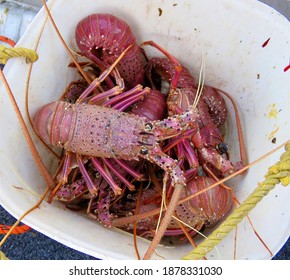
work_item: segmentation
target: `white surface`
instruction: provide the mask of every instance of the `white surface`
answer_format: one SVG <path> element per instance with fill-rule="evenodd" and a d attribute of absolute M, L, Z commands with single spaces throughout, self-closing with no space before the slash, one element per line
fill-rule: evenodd
<path fill-rule="evenodd" d="M 106 1 L 64 0 L 58 0 L 53 7 L 53 15 L 60 30 L 70 47 L 75 48 L 74 39 L 74 27 L 78 21 L 88 14 L 94 12 L 109 12 L 126 19 L 133 29 L 139 42 L 150 39 L 155 40 L 188 66 L 195 76 L 199 70 L 201 52 L 205 52 L 206 72 L 206 82 L 230 93 L 239 104 L 250 162 L 289 138 L 290 73 L 282 70 L 289 64 L 290 50 L 289 45 L 290 39 L 289 22 L 277 12 L 256 1 L 211 1 L 178 1 L 177 6 L 173 6 L 174 1 L 126 1 L 122 6 L 121 1 Z M 1 87 L 0 100 L 0 124 L 2 136 L 0 142 L 1 187 L 0 202 L 10 213 L 17 217 L 34 204 L 44 189 L 44 185 L 23 138 L 22 133 L 5 92 Z M 135 258 L 132 236 L 115 230 L 106 229 L 90 219 L 64 209 L 60 204 L 50 205 L 44 202 L 39 210 L 35 211 L 23 221 L 37 230 L 66 245 L 99 258 L 109 258 L 126 259 Z M 50 23 L 47 23 L 38 48 L 40 59 L 34 64 L 30 85 L 29 102 L 32 115 L 41 105 L 59 97 L 66 85 L 68 57 Z M 290 221 L 289 189 L 278 186 L 258 206 L 251 214 L 255 227 L 275 254 L 289 237 Z M 239 225 L 237 252 L 237 259 L 269 259 L 270 255 L 254 235 L 246 219 Z M 262 180 L 268 166 L 276 162 L 283 150 L 281 150 L 274 155 L 253 168 L 244 176 L 232 182 L 236 189 L 238 198 L 242 201 Z M 23 59 L 13 59 L 5 66 L 5 73 L 23 112 L 26 77 L 28 66 Z M 41 11 L 19 44 L 33 49 L 46 13 Z M 232 259 L 233 255 L 233 233 L 218 246 L 219 257 L 215 251 L 208 254 L 208 258 Z M 159 247 L 158 252 L 162 257 L 169 259 L 179 259 L 191 250 L 191 245 L 174 248 Z M 232 158 L 237 160 L 237 147 L 232 115 L 227 125 Z M 145 251 L 149 242 L 141 240 L 137 242 L 142 255 Z M 50 158 L 42 145 L 38 145 L 45 160 L 49 166 Z M 278 110 L 277 118 L 269 118 L 268 114 L 273 106 Z M 277 144 L 272 144 L 270 135 L 276 128 L 280 129 L 276 132 Z M 262 43 L 271 38 L 267 46 L 262 49 Z M 158 8 L 163 8 L 162 16 L 158 17 Z"/>
<path fill-rule="evenodd" d="M 31 6 L 13 1 L 10 2 L 0 2 L 0 35 L 3 35 L 17 42 L 24 33 L 37 13 L 40 7 Z"/>

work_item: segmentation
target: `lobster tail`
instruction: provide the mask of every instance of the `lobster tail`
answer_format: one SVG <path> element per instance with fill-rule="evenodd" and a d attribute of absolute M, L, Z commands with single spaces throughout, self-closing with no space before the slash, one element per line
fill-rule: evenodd
<path fill-rule="evenodd" d="M 79 22 L 75 32 L 76 42 L 83 55 L 90 59 L 100 67 L 105 68 L 109 67 L 120 55 L 125 49 L 131 45 L 131 47 L 127 52 L 123 59 L 118 63 L 117 68 L 127 87 L 131 88 L 143 82 L 144 71 L 142 54 L 131 29 L 126 22 L 121 19 L 109 14 L 91 14 Z"/>

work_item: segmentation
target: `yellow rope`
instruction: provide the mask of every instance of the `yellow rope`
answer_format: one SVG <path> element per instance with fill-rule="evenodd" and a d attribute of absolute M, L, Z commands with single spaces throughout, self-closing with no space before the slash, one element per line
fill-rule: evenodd
<path fill-rule="evenodd" d="M 235 228 L 237 224 L 241 222 L 244 217 L 255 207 L 257 203 L 261 201 L 263 197 L 267 195 L 276 185 L 280 183 L 284 186 L 287 186 L 290 182 L 290 143 L 287 143 L 285 146 L 286 153 L 285 151 L 280 158 L 280 161 L 275 164 L 268 169 L 268 173 L 265 175 L 265 179 L 241 205 L 233 211 L 221 225 L 209 236 L 194 249 L 190 253 L 183 257 L 184 260 L 194 260 L 201 259 L 217 245 L 225 237 Z"/>
<path fill-rule="evenodd" d="M 0 252 L 0 260 L 9 260 L 1 250 Z"/>
<path fill-rule="evenodd" d="M 0 63 L 2 64 L 6 64 L 7 60 L 14 57 L 26 57 L 28 63 L 33 62 L 35 62 L 38 58 L 38 57 L 37 53 L 33 50 L 27 48 L 17 47 L 9 48 L 2 45 L 0 45 Z"/>

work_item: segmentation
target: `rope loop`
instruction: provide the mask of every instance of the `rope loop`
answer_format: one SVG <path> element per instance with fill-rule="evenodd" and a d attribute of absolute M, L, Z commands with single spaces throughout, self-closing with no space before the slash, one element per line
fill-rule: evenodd
<path fill-rule="evenodd" d="M 9 60 L 8 59 L 16 57 L 24 57 L 26 58 L 26 62 L 29 63 L 35 62 L 38 58 L 38 54 L 33 50 L 31 49 L 20 47 L 7 47 L 3 45 L 0 45 L 0 63 L 3 64 L 7 64 L 5 63 Z"/>

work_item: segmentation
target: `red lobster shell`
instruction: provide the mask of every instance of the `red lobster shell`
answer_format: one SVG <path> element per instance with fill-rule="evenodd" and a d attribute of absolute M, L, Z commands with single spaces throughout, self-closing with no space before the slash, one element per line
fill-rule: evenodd
<path fill-rule="evenodd" d="M 143 57 L 139 47 L 129 25 L 123 20 L 110 14 L 91 14 L 79 22 L 75 31 L 76 42 L 83 55 L 90 59 L 99 66 L 103 68 L 108 68 L 120 55 L 128 46 L 132 45 L 122 60 L 119 62 L 117 67 L 121 76 L 125 81 L 127 87 L 131 88 L 138 84 L 143 84 L 144 72 Z"/>

